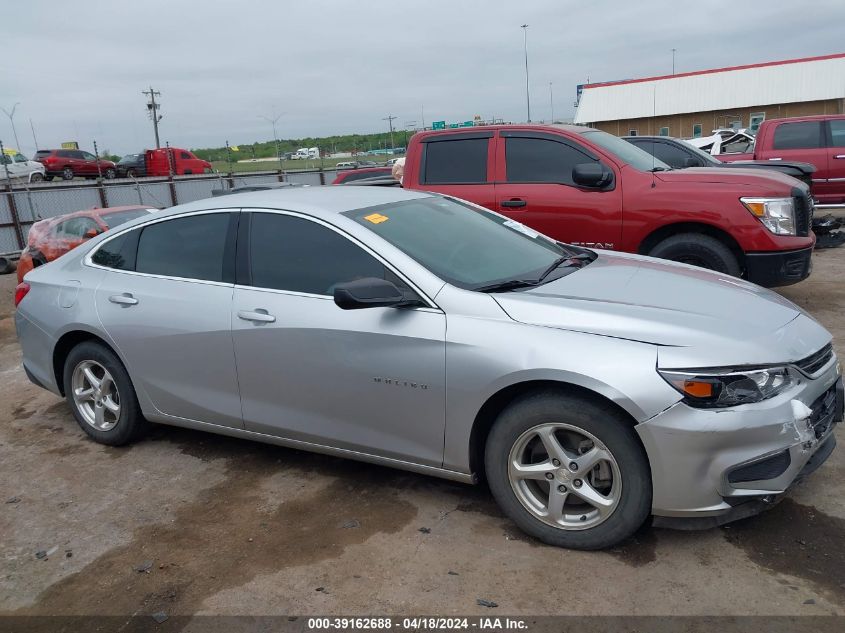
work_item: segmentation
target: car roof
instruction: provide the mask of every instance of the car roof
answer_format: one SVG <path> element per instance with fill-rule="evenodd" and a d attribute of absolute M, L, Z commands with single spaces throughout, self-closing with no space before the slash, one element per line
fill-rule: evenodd
<path fill-rule="evenodd" d="M 469 134 L 480 131 L 533 130 L 541 131 L 546 130 L 556 130 L 563 131 L 575 134 L 598 131 L 596 128 L 586 126 L 569 124 L 541 124 L 523 123 L 521 124 L 507 124 L 489 125 L 458 128 L 451 128 L 436 130 L 427 130 L 417 133 L 425 136 L 447 134 L 445 135 L 466 133 Z"/>
<path fill-rule="evenodd" d="M 326 185 L 309 187 L 293 187 L 232 194 L 213 198 L 209 198 L 173 207 L 158 213 L 159 217 L 194 211 L 233 208 L 260 208 L 285 210 L 303 213 L 316 217 L 325 218 L 352 210 L 411 200 L 435 197 L 429 193 L 398 188 L 374 187 L 363 187 L 351 188 Z"/>

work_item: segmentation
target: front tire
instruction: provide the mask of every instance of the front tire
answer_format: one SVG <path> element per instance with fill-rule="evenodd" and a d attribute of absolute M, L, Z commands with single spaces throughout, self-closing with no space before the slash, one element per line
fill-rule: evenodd
<path fill-rule="evenodd" d="M 103 344 L 87 340 L 73 348 L 66 359 L 63 373 L 65 396 L 78 423 L 85 433 L 98 443 L 114 446 L 123 445 L 139 437 L 146 429 L 148 425 L 141 412 L 131 380 L 123 365 L 115 354 Z"/>
<path fill-rule="evenodd" d="M 62 170 L 62 179 L 68 181 L 73 179 L 74 178 L 74 174 L 73 170 L 69 167 L 67 167 Z"/>
<path fill-rule="evenodd" d="M 651 477 L 647 457 L 632 428 L 630 421 L 609 405 L 550 389 L 517 399 L 499 415 L 488 437 L 485 452 L 485 467 L 490 489 L 502 509 L 523 531 L 547 544 L 576 549 L 593 550 L 611 547 L 630 537 L 643 525 L 650 513 L 652 496 Z"/>
<path fill-rule="evenodd" d="M 30 182 L 40 182 L 44 180 L 44 176 L 40 173 L 36 172 L 30 175 Z"/>
<path fill-rule="evenodd" d="M 116 171 L 112 168 L 108 168 L 105 172 L 105 178 L 111 180 L 111 179 L 115 179 L 116 175 Z"/>
<path fill-rule="evenodd" d="M 696 233 L 687 233 L 675 235 L 665 239 L 656 245 L 648 254 L 650 256 L 693 265 L 738 277 L 741 275 L 741 269 L 737 258 L 727 245 L 712 236 Z"/>

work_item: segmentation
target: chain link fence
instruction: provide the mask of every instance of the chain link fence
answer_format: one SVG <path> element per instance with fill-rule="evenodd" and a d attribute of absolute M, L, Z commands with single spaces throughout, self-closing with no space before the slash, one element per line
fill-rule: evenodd
<path fill-rule="evenodd" d="M 163 208 L 211 197 L 214 190 L 250 185 L 284 182 L 315 186 L 332 182 L 336 175 L 336 170 L 284 171 L 235 174 L 214 174 L 165 178 L 122 179 L 90 182 L 0 184 L 0 236 L 0 255 L 17 252 L 25 246 L 30 225 L 40 220 L 94 207 L 112 207 L 132 205 L 147 205 L 152 207 Z"/>

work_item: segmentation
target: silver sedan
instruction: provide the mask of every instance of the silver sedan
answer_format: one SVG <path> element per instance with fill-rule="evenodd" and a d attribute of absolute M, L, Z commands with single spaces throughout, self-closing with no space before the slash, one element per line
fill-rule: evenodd
<path fill-rule="evenodd" d="M 590 250 L 557 243 L 519 223 L 457 199 L 397 189 L 321 187 L 238 194 L 180 206 L 121 225 L 28 275 L 17 290 L 16 324 L 26 372 L 33 382 L 66 398 L 80 426 L 95 441 L 118 446 L 139 437 L 151 421 L 349 457 L 472 483 L 484 477 L 501 508 L 526 532 L 550 544 L 583 549 L 607 548 L 632 535 L 652 514 L 661 525 L 711 526 L 761 511 L 827 458 L 836 443 L 831 429 L 842 416 L 842 378 L 829 333 L 801 309 L 772 292 L 725 275 L 645 257 Z"/>

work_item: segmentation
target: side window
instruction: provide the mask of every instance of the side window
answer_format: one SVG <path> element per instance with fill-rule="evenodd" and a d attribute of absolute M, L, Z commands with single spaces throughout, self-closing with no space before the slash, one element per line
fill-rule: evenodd
<path fill-rule="evenodd" d="M 577 164 L 597 162 L 593 158 L 567 144 L 546 139 L 510 137 L 506 139 L 506 169 L 508 182 L 544 182 L 572 184 L 572 170 Z"/>
<path fill-rule="evenodd" d="M 250 263 L 253 286 L 321 295 L 333 295 L 334 285 L 367 277 L 385 278 L 402 287 L 403 283 L 380 262 L 349 239 L 326 227 L 310 220 L 285 215 L 268 213 L 253 213 L 249 239 Z"/>
<path fill-rule="evenodd" d="M 180 158 L 183 159 L 192 159 L 193 157 L 189 154 L 186 152 L 181 152 L 180 154 Z"/>
<path fill-rule="evenodd" d="M 460 139 L 444 141 L 429 142 L 425 144 L 425 156 L 423 182 L 429 184 L 466 183 L 487 183 L 487 166 L 488 138 L 477 139 Z"/>
<path fill-rule="evenodd" d="M 84 217 L 77 217 L 66 221 L 58 225 L 56 231 L 59 236 L 67 238 L 81 238 L 85 237 L 86 232 L 92 229 L 98 230 L 98 225 L 92 219 Z"/>
<path fill-rule="evenodd" d="M 88 152 L 77 152 L 82 156 L 78 156 L 83 159 L 91 161 L 96 160 L 96 157 L 92 154 Z"/>
<path fill-rule="evenodd" d="M 659 136 L 669 136 L 669 128 L 667 127 L 661 127 L 659 130 Z"/>
<path fill-rule="evenodd" d="M 638 135 L 638 131 L 635 129 L 631 129 L 628 131 L 628 135 L 631 136 L 636 136 Z"/>
<path fill-rule="evenodd" d="M 26 163 L 27 159 L 24 155 L 20 154 L 16 154 L 14 157 L 14 162 L 19 163 Z"/>
<path fill-rule="evenodd" d="M 693 127 L 693 138 L 700 138 L 702 135 L 702 124 L 698 123 L 700 124 L 694 124 Z"/>
<path fill-rule="evenodd" d="M 686 168 L 686 159 L 690 156 L 681 149 L 670 144 L 662 142 L 655 142 L 652 154 L 658 159 L 664 162 L 674 168 Z"/>
<path fill-rule="evenodd" d="M 845 119 L 837 119 L 829 121 L 831 137 L 831 143 L 832 147 L 845 147 Z"/>
<path fill-rule="evenodd" d="M 74 158 L 74 152 L 70 150 L 58 150 L 57 153 L 58 156 L 64 158 Z"/>
<path fill-rule="evenodd" d="M 808 149 L 819 148 L 823 146 L 822 139 L 822 124 L 818 121 L 804 121 L 806 122 L 785 123 L 778 125 L 775 131 L 773 148 L 777 150 L 800 149 Z"/>
<path fill-rule="evenodd" d="M 759 112 L 757 113 L 751 113 L 749 123 L 750 123 L 749 128 L 752 132 L 756 133 L 759 129 L 760 125 L 765 119 L 765 112 Z"/>
<path fill-rule="evenodd" d="M 135 258 L 139 234 L 139 230 L 130 231 L 108 241 L 96 250 L 92 257 L 92 262 L 99 265 L 120 270 L 134 270 L 135 266 Z"/>
<path fill-rule="evenodd" d="M 168 220 L 149 225 L 143 228 L 138 242 L 136 271 L 145 273 L 192 279 L 224 282 L 224 268 L 230 213 L 212 213 Z"/>

